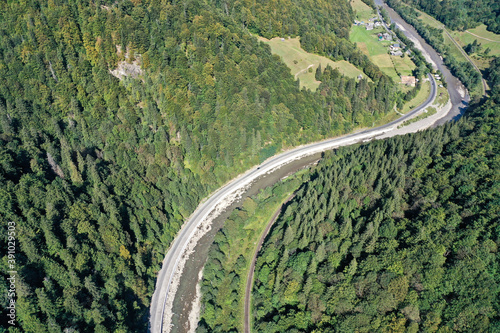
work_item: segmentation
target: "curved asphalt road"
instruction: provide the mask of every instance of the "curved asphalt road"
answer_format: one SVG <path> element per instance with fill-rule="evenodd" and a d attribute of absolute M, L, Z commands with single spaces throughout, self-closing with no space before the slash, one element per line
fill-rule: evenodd
<path fill-rule="evenodd" d="M 450 120 L 459 118 L 467 108 L 470 98 L 464 86 L 457 78 L 452 75 L 450 71 L 445 65 L 441 57 L 418 33 L 413 26 L 407 23 L 391 8 L 382 0 L 375 0 L 375 4 L 386 9 L 390 17 L 392 23 L 393 23 L 404 28 L 403 32 L 407 37 L 416 39 L 420 43 L 422 47 L 441 72 L 447 83 L 447 88 L 452 106 L 452 108 L 446 116 L 437 121 L 436 126 L 445 123 Z"/>
<path fill-rule="evenodd" d="M 213 211 L 216 206 L 227 198 L 232 197 L 239 190 L 250 184 L 259 177 L 281 166 L 299 158 L 339 147 L 345 146 L 372 139 L 382 134 L 391 132 L 396 128 L 396 124 L 401 123 L 416 113 L 433 103 L 437 92 L 436 83 L 432 75 L 428 74 L 431 84 L 431 92 L 427 100 L 421 105 L 400 118 L 385 125 L 360 132 L 299 147 L 270 158 L 259 166 L 251 170 L 227 184 L 211 195 L 205 202 L 201 203 L 189 219 L 182 227 L 172 244 L 163 262 L 162 268 L 159 272 L 155 291 L 153 295 L 150 311 L 150 331 L 154 333 L 161 333 L 163 329 L 163 317 L 166 300 L 176 269 L 189 241 L 203 220 Z"/>

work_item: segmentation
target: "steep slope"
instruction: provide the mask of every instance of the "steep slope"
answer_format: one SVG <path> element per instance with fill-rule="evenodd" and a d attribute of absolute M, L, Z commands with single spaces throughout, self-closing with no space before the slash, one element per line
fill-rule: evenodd
<path fill-rule="evenodd" d="M 311 7 L 308 1 L 293 2 L 284 8 L 277 2 L 244 3 L 232 18 L 233 7 L 227 2 L 179 1 L 34 1 L 0 3 L 0 126 L 0 219 L 16 223 L 17 321 L 22 330 L 29 332 L 59 331 L 65 329 L 87 332 L 119 332 L 144 331 L 147 326 L 148 307 L 161 261 L 172 239 L 185 219 L 208 192 L 241 171 L 285 147 L 345 132 L 356 126 L 366 125 L 389 112 L 399 96 L 395 93 L 394 84 L 345 39 L 350 13 L 347 1 L 323 2 L 324 8 Z M 338 99 L 336 107 L 325 104 L 322 96 L 300 89 L 287 67 L 249 32 L 237 15 L 250 11 L 254 17 L 251 29 L 270 37 L 284 31 L 265 31 L 272 8 L 283 10 L 280 20 L 287 20 L 304 39 L 304 48 L 339 60 L 347 58 L 371 77 L 374 83 L 344 79 L 341 87 L 333 87 Z M 363 98 L 351 106 L 350 100 L 342 95 L 344 90 L 354 91 L 359 87 L 364 91 Z M 7 260 L 2 260 L 2 292 L 7 292 Z M 8 247 L 3 237 L 0 243 L 3 252 Z M 120 80 L 111 73 L 120 67 Z M 374 94 L 375 89 L 388 94 Z"/>
<path fill-rule="evenodd" d="M 257 261 L 253 294 L 255 330 L 261 332 L 311 332 L 356 331 L 360 332 L 421 331 L 496 331 L 500 328 L 499 299 L 500 288 L 498 247 L 500 243 L 499 214 L 499 123 L 500 107 L 491 99 L 465 119 L 453 124 L 416 134 L 393 138 L 357 147 L 344 148 L 327 155 L 309 181 L 303 185 L 274 226 Z"/>

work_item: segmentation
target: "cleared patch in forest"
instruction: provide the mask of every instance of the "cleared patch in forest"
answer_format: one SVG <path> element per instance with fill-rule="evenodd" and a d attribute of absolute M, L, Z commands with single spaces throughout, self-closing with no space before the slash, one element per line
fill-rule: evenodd
<path fill-rule="evenodd" d="M 352 8 L 355 12 L 355 18 L 360 21 L 366 21 L 370 18 L 375 17 L 377 17 L 377 15 L 372 8 L 360 0 L 350 0 L 350 4 Z"/>
<path fill-rule="evenodd" d="M 114 76 L 121 80 L 128 76 L 136 78 L 142 75 L 142 70 L 140 64 L 141 55 L 137 54 L 130 58 L 130 52 L 129 48 L 124 54 L 120 45 L 116 45 L 118 57 L 124 59 L 124 60 L 118 62 L 116 69 L 112 70 L 110 68 L 109 72 Z"/>
<path fill-rule="evenodd" d="M 489 68 L 489 63 L 492 59 L 492 56 L 500 56 L 500 35 L 487 31 L 486 30 L 486 26 L 484 24 L 474 29 L 470 29 L 466 31 L 452 31 L 450 33 L 460 46 L 465 49 L 468 44 L 472 44 L 475 40 L 480 46 L 475 53 L 469 55 L 476 65 L 481 69 Z"/>
<path fill-rule="evenodd" d="M 495 41 L 493 42 L 500 43 L 500 35 L 486 30 L 487 29 L 486 25 L 482 24 L 477 27 L 473 29 L 469 29 L 465 32 L 475 35 L 480 38 L 484 40 Z"/>
<path fill-rule="evenodd" d="M 295 78 L 300 80 L 300 86 L 315 91 L 319 86 L 321 82 L 315 79 L 315 73 L 320 63 L 323 70 L 328 64 L 333 68 L 337 68 L 341 73 L 348 77 L 355 78 L 360 74 L 366 79 L 366 75 L 358 68 L 346 61 L 333 61 L 325 57 L 307 52 L 301 48 L 299 38 L 282 38 L 276 37 L 270 40 L 263 37 L 258 37 L 259 40 L 267 44 L 271 47 L 271 52 L 281 57 L 285 64 L 291 69 L 291 73 Z"/>

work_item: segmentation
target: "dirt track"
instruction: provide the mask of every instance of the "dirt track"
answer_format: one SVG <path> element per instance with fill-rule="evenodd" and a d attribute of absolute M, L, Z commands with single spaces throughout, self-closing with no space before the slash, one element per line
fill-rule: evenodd
<path fill-rule="evenodd" d="M 500 41 L 493 40 L 485 37 L 480 36 L 469 31 L 467 29 L 466 32 L 478 38 L 492 42 L 499 43 L 500 43 Z"/>
<path fill-rule="evenodd" d="M 261 237 L 255 251 L 247 278 L 247 282 L 245 294 L 245 307 L 244 318 L 245 322 L 244 329 L 245 333 L 251 333 L 250 316 L 250 309 L 251 291 L 253 284 L 253 280 L 255 268 L 256 260 L 258 254 L 264 241 L 272 226 L 281 212 L 283 206 L 291 200 L 295 196 L 295 192 L 294 194 L 290 195 L 274 214 Z"/>

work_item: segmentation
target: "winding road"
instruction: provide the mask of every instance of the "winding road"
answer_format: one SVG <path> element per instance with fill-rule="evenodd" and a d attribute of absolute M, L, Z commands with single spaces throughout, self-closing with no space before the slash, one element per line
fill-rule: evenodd
<path fill-rule="evenodd" d="M 423 104 L 391 123 L 375 128 L 352 134 L 299 147 L 272 157 L 260 165 L 239 176 L 215 192 L 199 205 L 195 211 L 182 227 L 165 257 L 162 268 L 159 273 L 150 309 L 150 331 L 154 333 L 161 333 L 169 331 L 171 320 L 173 299 L 183 296 L 175 294 L 183 272 L 185 263 L 201 234 L 206 233 L 214 217 L 233 202 L 258 178 L 291 162 L 310 155 L 339 147 L 367 141 L 381 136 L 385 137 L 403 134 L 416 131 L 407 126 L 398 130 L 397 125 L 420 112 L 433 103 L 437 93 L 436 82 L 430 73 L 431 92 L 428 98 Z M 415 125 L 422 123 L 420 129 L 438 125 L 461 116 L 468 104 L 469 96 L 460 81 L 453 76 L 443 63 L 437 52 L 428 45 L 418 34 L 413 27 L 409 25 L 381 0 L 375 0 L 378 5 L 382 5 L 387 9 L 392 21 L 405 28 L 404 34 L 419 41 L 420 45 L 427 53 L 447 80 L 451 107 L 445 116 L 432 123 L 430 121 L 413 123 Z"/>
<path fill-rule="evenodd" d="M 428 74 L 431 84 L 431 92 L 427 100 L 421 105 L 398 119 L 387 124 L 360 132 L 299 147 L 272 157 L 259 166 L 252 169 L 228 183 L 210 196 L 206 201 L 202 202 L 181 229 L 171 246 L 163 262 L 162 268 L 159 272 L 155 291 L 153 295 L 150 311 L 150 331 L 154 333 L 163 332 L 168 329 L 164 323 L 164 315 L 166 310 L 170 305 L 175 294 L 175 281 L 180 279 L 185 261 L 190 253 L 188 248 L 197 233 L 203 233 L 208 228 L 204 223 L 222 210 L 227 204 L 232 202 L 256 179 L 293 161 L 304 157 L 340 147 L 367 141 L 381 135 L 390 136 L 392 131 L 396 135 L 397 125 L 418 113 L 433 103 L 437 93 L 436 83 L 432 75 Z"/>

